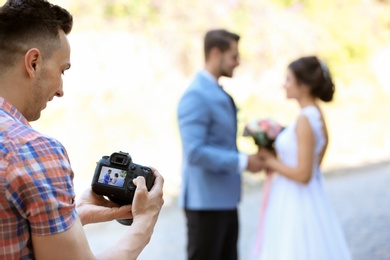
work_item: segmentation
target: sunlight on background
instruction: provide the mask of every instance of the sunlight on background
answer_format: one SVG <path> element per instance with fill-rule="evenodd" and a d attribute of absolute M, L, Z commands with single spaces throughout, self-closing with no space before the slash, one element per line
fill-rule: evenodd
<path fill-rule="evenodd" d="M 240 43 L 241 63 L 232 79 L 222 79 L 223 85 L 235 99 L 239 109 L 239 148 L 245 152 L 253 152 L 255 148 L 252 141 L 241 136 L 243 127 L 247 121 L 260 117 L 270 117 L 289 125 L 296 117 L 299 108 L 294 102 L 286 100 L 281 86 L 284 80 L 286 67 L 290 61 L 303 55 L 317 54 L 328 63 L 333 74 L 337 90 L 334 103 L 321 105 L 327 116 L 331 140 L 324 164 L 324 170 L 359 165 L 389 159 L 390 145 L 388 114 L 390 110 L 390 42 L 389 2 L 369 0 L 295 1 L 281 0 L 255 1 L 245 0 L 214 1 L 215 7 L 210 7 L 210 1 L 165 0 L 111 1 L 95 0 L 91 1 L 62 0 L 51 2 L 62 5 L 74 15 L 74 28 L 69 38 L 72 48 L 71 59 L 72 67 L 64 76 L 65 97 L 52 101 L 43 113 L 40 120 L 32 124 L 35 128 L 60 140 L 66 146 L 75 174 L 76 193 L 80 192 L 90 185 L 96 163 L 101 157 L 119 151 L 129 152 L 135 163 L 156 167 L 165 177 L 165 194 L 168 203 L 174 200 L 180 186 L 181 146 L 177 128 L 176 109 L 179 98 L 191 80 L 193 75 L 203 65 L 202 39 L 207 29 L 223 27 L 243 36 Z M 246 173 L 244 180 L 245 185 L 258 179 Z"/>

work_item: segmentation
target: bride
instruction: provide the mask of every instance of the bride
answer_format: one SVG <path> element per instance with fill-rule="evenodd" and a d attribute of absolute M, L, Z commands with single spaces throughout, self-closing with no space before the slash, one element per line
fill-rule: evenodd
<path fill-rule="evenodd" d="M 265 168 L 272 170 L 274 174 L 267 203 L 267 207 L 263 214 L 263 220 L 259 228 L 258 242 L 254 249 L 254 259 L 266 260 L 348 260 L 352 258 L 349 250 L 340 224 L 323 187 L 323 178 L 320 168 L 328 143 L 328 134 L 323 114 L 318 105 L 319 101 L 331 102 L 335 90 L 328 67 L 315 56 L 301 58 L 292 62 L 288 67 L 286 80 L 284 87 L 287 97 L 297 100 L 301 109 L 296 121 L 291 125 L 285 128 L 277 138 L 275 142 L 277 157 L 265 149 L 260 150 L 260 155 L 264 161 Z"/>

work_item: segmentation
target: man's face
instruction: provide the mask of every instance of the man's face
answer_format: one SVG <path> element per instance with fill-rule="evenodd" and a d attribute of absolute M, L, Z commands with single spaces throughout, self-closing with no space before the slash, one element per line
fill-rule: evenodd
<path fill-rule="evenodd" d="M 234 68 L 236 68 L 239 64 L 239 59 L 238 42 L 236 41 L 232 41 L 230 45 L 230 49 L 222 53 L 221 52 L 220 61 L 220 68 L 221 76 L 230 77 L 234 76 L 233 75 Z"/>
<path fill-rule="evenodd" d="M 62 76 L 66 70 L 70 68 L 70 46 L 65 34 L 61 29 L 60 34 L 60 48 L 54 51 L 49 59 L 43 60 L 41 70 L 37 77 L 32 90 L 32 97 L 31 102 L 29 105 L 29 110 L 26 117 L 28 121 L 34 121 L 39 119 L 42 110 L 46 108 L 47 102 L 52 100 L 55 96 L 59 97 L 63 97 L 63 85 Z"/>

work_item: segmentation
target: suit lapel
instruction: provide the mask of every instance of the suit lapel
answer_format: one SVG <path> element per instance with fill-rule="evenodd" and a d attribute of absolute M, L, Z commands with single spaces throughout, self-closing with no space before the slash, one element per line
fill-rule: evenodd
<path fill-rule="evenodd" d="M 232 109 L 231 111 L 233 116 L 234 116 L 234 121 L 237 125 L 237 112 L 238 110 L 233 99 L 223 88 L 223 86 L 219 85 L 218 82 L 213 82 L 211 81 L 201 73 L 198 73 L 197 78 L 200 81 L 200 85 L 210 91 L 209 87 L 210 88 L 214 89 L 210 92 L 217 94 L 218 95 L 222 94 L 228 97 L 229 103 Z M 219 92 L 219 94 L 218 94 L 214 92 Z"/>

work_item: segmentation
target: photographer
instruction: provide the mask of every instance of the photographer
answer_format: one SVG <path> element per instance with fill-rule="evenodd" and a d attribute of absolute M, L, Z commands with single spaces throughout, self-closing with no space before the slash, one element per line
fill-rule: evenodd
<path fill-rule="evenodd" d="M 67 37 L 72 28 L 72 16 L 62 8 L 42 0 L 9 0 L 0 8 L 0 218 L 1 224 L 0 259 L 136 259 L 150 239 L 163 203 L 162 193 L 163 177 L 152 167 L 155 177 L 154 185 L 148 193 L 144 177 L 139 177 L 133 180 L 136 189 L 132 205 L 120 206 L 94 193 L 90 189 L 86 190 L 75 203 L 75 194 L 73 184 L 73 172 L 65 149 L 60 142 L 38 132 L 31 127 L 29 122 L 39 119 L 41 111 L 46 107 L 46 103 L 54 98 L 63 96 L 62 75 L 70 66 L 70 48 Z M 133 223 L 122 237 L 102 254 L 95 257 L 90 249 L 82 226 L 87 224 L 129 218 L 133 218 Z"/>

